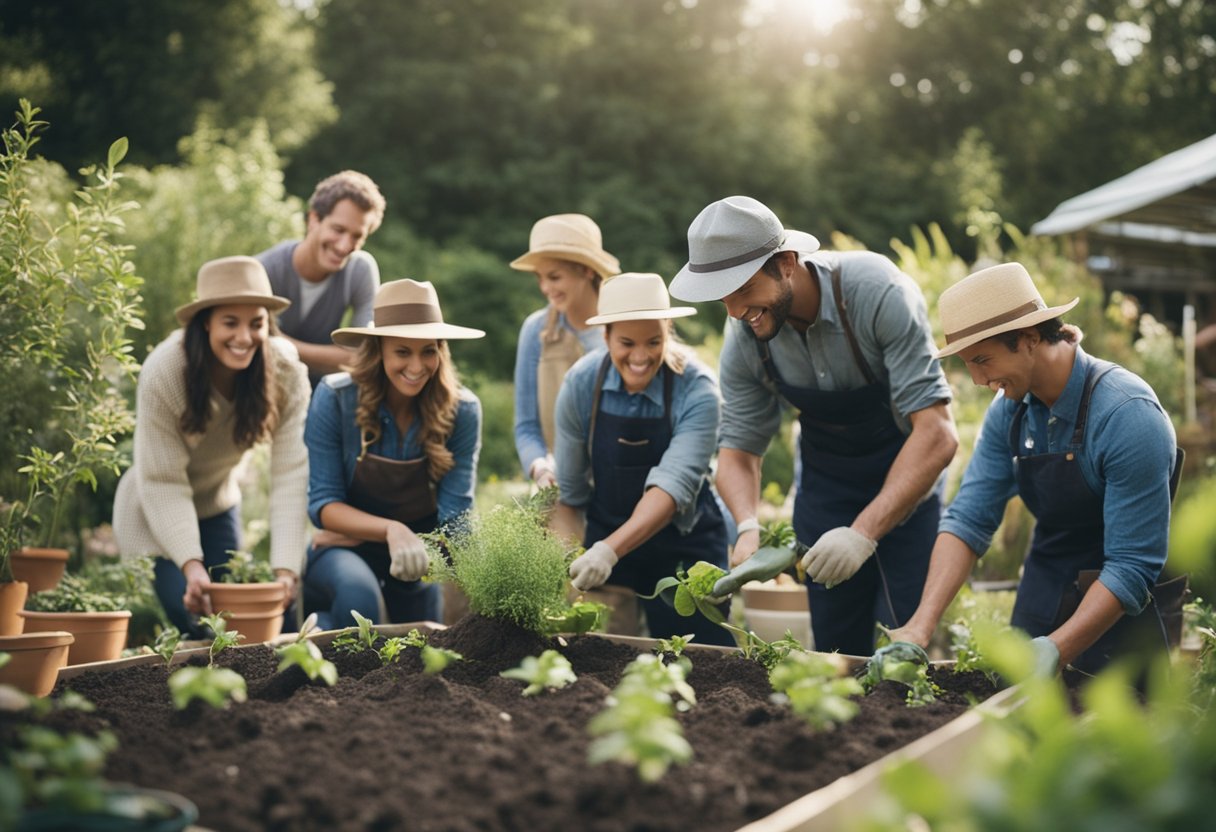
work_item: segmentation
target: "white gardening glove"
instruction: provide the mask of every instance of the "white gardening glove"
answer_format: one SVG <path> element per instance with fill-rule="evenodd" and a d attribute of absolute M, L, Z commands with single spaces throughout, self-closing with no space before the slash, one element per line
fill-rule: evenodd
<path fill-rule="evenodd" d="M 555 465 L 552 455 L 545 455 L 547 456 L 537 458 L 532 464 L 529 471 L 530 477 L 536 484 L 539 490 L 556 485 Z"/>
<path fill-rule="evenodd" d="M 385 536 L 391 560 L 390 576 L 402 581 L 417 581 L 425 575 L 429 566 L 429 562 L 425 545 L 418 537 L 402 523 L 391 523 Z"/>
<path fill-rule="evenodd" d="M 569 572 L 574 588 L 581 592 L 593 589 L 603 584 L 608 578 L 613 568 L 618 561 L 618 557 L 610 546 L 602 541 L 598 541 L 570 564 Z"/>
<path fill-rule="evenodd" d="M 804 571 L 816 582 L 831 587 L 851 578 L 868 558 L 876 551 L 877 543 L 848 527 L 837 527 L 824 533 L 807 552 L 801 561 Z"/>

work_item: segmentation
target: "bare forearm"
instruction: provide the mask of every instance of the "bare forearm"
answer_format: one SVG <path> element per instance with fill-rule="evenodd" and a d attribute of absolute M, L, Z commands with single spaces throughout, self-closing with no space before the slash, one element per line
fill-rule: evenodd
<path fill-rule="evenodd" d="M 353 351 L 334 344 L 317 344 L 296 339 L 290 338 L 297 349 L 301 360 L 313 374 L 326 374 L 340 371 L 343 365 L 349 364 L 353 357 Z"/>
<path fill-rule="evenodd" d="M 976 554 L 959 538 L 952 534 L 944 532 L 938 535 L 931 557 L 928 573 L 918 608 L 905 626 L 899 638 L 927 645 L 943 614 L 969 576 L 977 559 Z"/>
<path fill-rule="evenodd" d="M 676 512 L 676 504 L 673 498 L 660 488 L 652 487 L 646 491 L 627 521 L 604 540 L 619 557 L 623 557 L 644 543 L 670 522 Z"/>
<path fill-rule="evenodd" d="M 879 493 L 854 520 L 851 528 L 873 540 L 879 540 L 907 517 L 926 496 L 953 457 L 958 445 L 957 433 L 947 405 L 943 403 L 912 414 L 913 429 L 893 463 Z"/>
<path fill-rule="evenodd" d="M 737 522 L 756 516 L 760 487 L 762 458 L 738 449 L 722 448 L 719 451 L 716 485 L 718 492 Z"/>
<path fill-rule="evenodd" d="M 1055 631 L 1049 635 L 1059 649 L 1062 666 L 1072 662 L 1094 643 L 1124 615 L 1121 603 L 1100 581 L 1095 581 L 1083 598 L 1076 612 Z"/>
<path fill-rule="evenodd" d="M 389 525 L 396 522 L 361 510 L 343 502 L 334 502 L 326 505 L 320 510 L 320 520 L 325 530 L 359 540 L 371 542 L 385 542 Z"/>

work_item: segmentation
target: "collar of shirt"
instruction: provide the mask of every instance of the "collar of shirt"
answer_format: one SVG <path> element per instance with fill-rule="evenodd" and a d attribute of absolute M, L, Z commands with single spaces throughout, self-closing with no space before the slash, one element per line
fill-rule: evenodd
<path fill-rule="evenodd" d="M 614 365 L 611 365 L 606 375 L 603 386 L 605 392 L 616 392 L 627 396 L 642 395 L 658 407 L 662 408 L 664 403 L 663 396 L 663 370 L 658 371 L 645 389 L 637 394 L 627 392 L 624 387 L 623 380 Z"/>
<path fill-rule="evenodd" d="M 808 269 L 813 279 L 817 281 L 820 293 L 820 300 L 818 313 L 816 319 L 810 323 L 812 329 L 823 321 L 835 328 L 839 328 L 840 324 L 831 276 L 831 270 L 825 265 L 818 262 L 812 257 L 803 261 L 804 266 Z"/>
<path fill-rule="evenodd" d="M 372 447 L 389 448 L 392 452 L 380 454 L 384 456 L 392 456 L 396 454 L 406 452 L 416 444 L 420 420 L 416 413 L 404 436 L 400 432 L 395 417 L 388 407 L 386 403 L 382 401 L 379 413 L 381 425 L 381 437 Z"/>

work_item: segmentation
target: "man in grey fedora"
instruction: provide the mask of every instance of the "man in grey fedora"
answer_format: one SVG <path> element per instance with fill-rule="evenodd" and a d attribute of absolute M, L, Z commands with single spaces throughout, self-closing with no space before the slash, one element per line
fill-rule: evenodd
<path fill-rule="evenodd" d="M 724 401 L 717 480 L 717 489 L 739 524 L 731 564 L 741 564 L 759 548 L 758 507 L 762 456 L 779 428 L 783 402 L 799 412 L 801 476 L 797 486 L 793 520 L 798 539 L 810 548 L 804 557 L 815 649 L 865 656 L 873 652 L 875 620 L 891 627 L 907 623 L 920 597 L 940 516 L 944 472 L 958 445 L 949 405 L 951 391 L 937 359 L 924 299 L 917 285 L 887 258 L 870 252 L 823 252 L 813 235 L 786 229 L 771 210 L 750 196 L 731 196 L 706 206 L 688 228 L 689 261 L 671 282 L 670 294 L 684 301 L 722 300 L 729 314 L 719 367 Z"/>

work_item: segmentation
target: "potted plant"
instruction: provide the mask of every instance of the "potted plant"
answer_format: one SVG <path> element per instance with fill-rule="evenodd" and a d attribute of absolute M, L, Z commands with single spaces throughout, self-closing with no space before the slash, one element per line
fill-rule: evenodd
<path fill-rule="evenodd" d="M 256 558 L 251 552 L 231 550 L 225 573 L 219 582 L 213 582 L 208 591 L 213 611 L 227 618 L 231 629 L 242 634 L 247 643 L 268 641 L 278 636 L 282 628 L 285 605 L 285 586 L 276 579 L 269 562 Z"/>
<path fill-rule="evenodd" d="M 62 631 L 0 636 L 0 685 L 10 685 L 32 696 L 42 697 L 50 693 L 56 683 L 59 670 L 66 666 L 70 647 L 74 639 L 71 633 Z"/>
<path fill-rule="evenodd" d="M 126 643 L 131 612 L 126 607 L 126 596 L 97 592 L 84 575 L 66 574 L 55 589 L 30 595 L 26 603 L 27 609 L 19 613 L 25 620 L 25 634 L 59 631 L 71 632 L 75 637 L 68 656 L 68 665 L 118 659 Z"/>
<path fill-rule="evenodd" d="M 120 174 L 114 170 L 128 149 L 125 138 L 111 144 L 105 166 L 84 169 L 88 183 L 72 195 L 72 184 L 63 172 L 29 156 L 45 123 L 36 118 L 39 110 L 22 98 L 15 125 L 3 131 L 0 152 L 0 274 L 0 398 L 3 403 L 6 429 L 0 440 L 0 459 L 13 468 L 0 471 L 0 583 L 10 583 L 33 564 L 66 562 L 66 554 L 31 554 L 26 545 L 44 549 L 58 543 L 65 514 L 80 483 L 97 488 L 99 472 L 117 473 L 123 458 L 117 440 L 133 428 L 134 416 L 118 385 L 138 371 L 126 331 L 143 327 L 137 315 L 141 282 L 128 259 L 129 247 L 114 243 L 109 236 L 121 226 L 121 215 L 135 206 L 118 200 Z M 54 579 L 38 577 L 34 588 L 53 584 Z M 4 587 L 0 593 L 5 598 L 20 592 Z"/>

